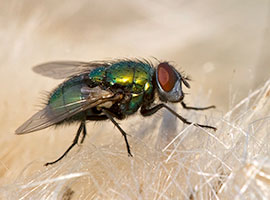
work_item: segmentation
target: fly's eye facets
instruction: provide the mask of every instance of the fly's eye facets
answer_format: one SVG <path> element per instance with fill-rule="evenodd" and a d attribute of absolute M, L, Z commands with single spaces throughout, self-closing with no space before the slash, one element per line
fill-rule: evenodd
<path fill-rule="evenodd" d="M 158 79 L 159 83 L 164 91 L 167 92 L 171 91 L 174 87 L 177 80 L 177 76 L 173 69 L 169 64 L 165 62 L 166 63 L 161 63 L 159 64 L 157 69 Z"/>

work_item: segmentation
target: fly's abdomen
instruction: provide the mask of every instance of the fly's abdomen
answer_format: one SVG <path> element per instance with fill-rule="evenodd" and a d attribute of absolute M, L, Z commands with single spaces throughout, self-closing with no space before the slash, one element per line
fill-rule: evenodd
<path fill-rule="evenodd" d="M 65 82 L 61 85 L 54 91 L 50 97 L 48 104 L 51 108 L 51 114 L 55 115 L 59 115 L 60 113 L 64 114 L 69 113 L 71 116 L 72 112 L 76 112 L 80 107 L 85 98 L 82 94 L 81 89 L 85 84 L 82 81 L 82 77 L 78 76 L 71 79 Z"/>

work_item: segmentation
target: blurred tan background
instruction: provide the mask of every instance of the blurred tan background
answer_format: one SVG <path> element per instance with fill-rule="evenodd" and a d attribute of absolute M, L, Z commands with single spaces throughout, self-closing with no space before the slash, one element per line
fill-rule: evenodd
<path fill-rule="evenodd" d="M 0 5 L 0 97 L 0 146 L 0 185 L 11 183 L 28 163 L 34 160 L 44 162 L 58 157 L 72 141 L 76 127 L 46 130 L 22 136 L 15 136 L 13 131 L 39 109 L 44 97 L 43 92 L 52 90 L 60 82 L 36 74 L 31 71 L 32 66 L 43 62 L 55 60 L 79 60 L 86 61 L 119 58 L 155 58 L 171 61 L 192 78 L 191 89 L 184 91 L 190 94 L 186 98 L 187 103 L 200 105 L 209 104 L 215 104 L 218 108 L 215 112 L 221 115 L 245 96 L 252 90 L 263 84 L 269 78 L 270 72 L 270 19 L 269 11 L 270 5 L 268 0 L 255 1 L 251 0 L 205 1 L 187 0 L 173 1 L 126 1 L 122 0 L 112 1 L 91 0 L 69 1 L 1 0 Z"/>

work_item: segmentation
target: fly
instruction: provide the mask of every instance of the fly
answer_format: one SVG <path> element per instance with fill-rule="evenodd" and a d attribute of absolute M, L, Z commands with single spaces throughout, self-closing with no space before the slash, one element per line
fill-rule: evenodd
<path fill-rule="evenodd" d="M 150 62 L 146 60 L 130 60 L 124 59 L 122 60 L 91 62 L 65 61 L 50 62 L 39 65 L 33 68 L 36 73 L 56 79 L 67 79 L 52 91 L 44 108 L 35 114 L 15 131 L 16 134 L 24 134 L 40 130 L 54 125 L 67 124 L 79 122 L 80 126 L 72 143 L 62 156 L 56 160 L 45 164 L 47 166 L 55 163 L 59 161 L 78 143 L 80 135 L 83 134 L 80 143 L 84 143 L 83 142 L 87 133 L 86 128 L 86 121 L 95 121 L 110 120 L 118 129 L 124 137 L 128 155 L 132 156 L 126 133 L 114 119 L 121 120 L 133 114 L 139 110 L 142 116 L 148 116 L 152 115 L 162 108 L 166 109 L 186 124 L 193 124 L 194 126 L 216 130 L 213 126 L 192 123 L 177 113 L 166 104 L 167 102 L 176 103 L 180 103 L 184 109 L 203 110 L 214 108 L 216 106 L 200 107 L 202 108 L 188 106 L 183 102 L 184 94 L 182 90 L 182 83 L 185 87 L 190 88 L 189 79 L 177 71 L 172 65 L 167 62 L 159 62 L 156 67 Z M 161 103 L 155 104 L 156 97 L 157 95 Z"/>

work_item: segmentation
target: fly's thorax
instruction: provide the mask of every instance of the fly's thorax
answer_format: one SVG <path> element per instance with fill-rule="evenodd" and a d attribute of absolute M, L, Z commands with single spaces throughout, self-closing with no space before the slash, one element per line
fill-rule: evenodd
<path fill-rule="evenodd" d="M 143 87 L 147 81 L 151 81 L 152 79 L 153 70 L 151 66 L 148 64 L 141 62 L 126 61 L 122 61 L 114 64 L 106 69 L 106 81 L 112 85 L 112 86 L 116 84 L 120 86 L 133 86 L 134 84 Z"/>
<path fill-rule="evenodd" d="M 153 83 L 152 77 L 153 79 L 154 70 L 150 64 L 141 62 L 125 61 L 121 61 L 123 62 L 116 63 L 110 67 L 106 71 L 106 80 L 110 85 L 110 87 L 115 88 L 121 88 L 124 93 L 125 98 L 120 103 L 119 107 L 122 113 L 128 114 L 132 114 L 137 111 L 142 104 L 144 97 L 149 96 L 153 91 Z"/>
<path fill-rule="evenodd" d="M 133 68 L 128 65 L 128 64 L 121 63 L 117 63 L 113 65 L 106 70 L 106 81 L 110 86 L 114 87 L 129 87 L 133 84 L 133 80 L 134 72 Z"/>

